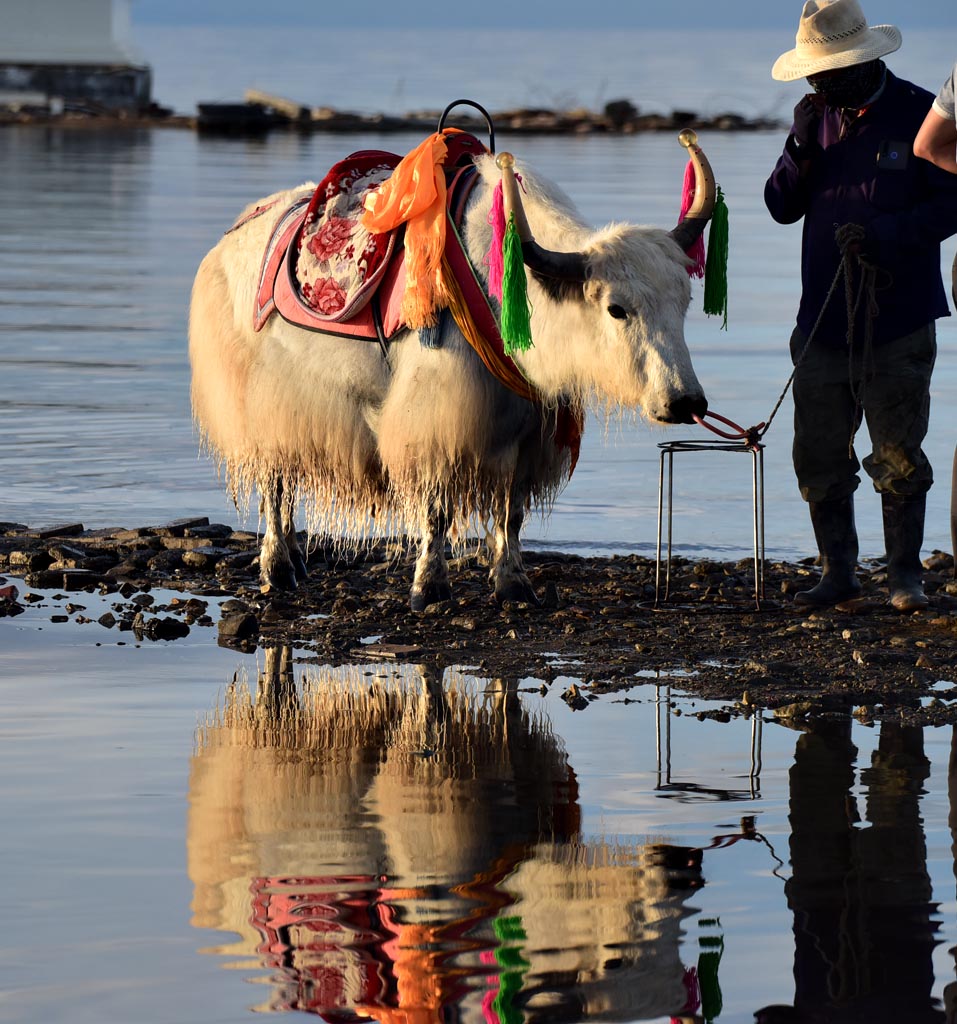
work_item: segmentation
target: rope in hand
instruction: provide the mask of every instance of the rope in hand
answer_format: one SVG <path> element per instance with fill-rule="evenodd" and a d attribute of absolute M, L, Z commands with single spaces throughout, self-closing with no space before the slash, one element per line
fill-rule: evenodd
<path fill-rule="evenodd" d="M 861 423 L 867 379 L 868 362 L 873 371 L 873 324 L 879 312 L 876 300 L 878 269 L 861 249 L 867 236 L 861 225 L 847 224 L 837 228 L 835 238 L 844 255 L 844 264 L 851 264 L 845 268 L 845 289 L 848 331 L 847 335 L 849 387 L 855 402 L 855 410 L 848 446 L 848 458 L 853 460 L 853 446 L 855 437 Z M 862 344 L 860 385 L 855 385 L 854 366 L 854 326 L 861 305 L 866 299 L 866 311 Z M 852 278 L 854 261 L 861 275 L 855 295 Z"/>
<path fill-rule="evenodd" d="M 768 431 L 793 382 L 796 373 L 806 357 L 840 281 L 844 278 L 847 313 L 847 339 L 850 381 L 856 409 L 849 445 L 849 457 L 852 457 L 854 439 L 861 419 L 866 383 L 863 363 L 872 356 L 873 323 L 879 311 L 876 300 L 878 269 L 861 250 L 867 236 L 865 230 L 861 225 L 850 223 L 836 227 L 835 239 L 842 256 L 815 323 L 794 365 L 790 375 L 767 420 L 748 428 L 743 428 L 732 421 L 710 410 L 702 416 L 694 415 L 694 420 L 701 426 L 726 439 L 744 441 L 746 448 L 756 449 L 761 440 Z M 866 305 L 860 386 L 855 388 L 853 370 L 854 346 L 854 324 L 863 301 Z M 715 419 L 732 428 L 734 433 L 729 433 L 707 422 L 706 418 Z M 855 267 L 860 271 L 856 293 L 854 288 Z"/>

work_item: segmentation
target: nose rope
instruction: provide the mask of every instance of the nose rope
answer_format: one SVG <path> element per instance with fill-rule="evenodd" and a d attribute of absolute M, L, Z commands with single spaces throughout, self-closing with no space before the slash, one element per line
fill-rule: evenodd
<path fill-rule="evenodd" d="M 698 424 L 725 439 L 743 441 L 745 448 L 755 450 L 769 429 L 793 383 L 794 377 L 807 355 L 825 314 L 842 278 L 845 280 L 845 295 L 848 313 L 847 342 L 852 385 L 858 415 L 862 409 L 866 382 L 863 377 L 858 388 L 853 382 L 854 323 L 862 302 L 866 299 L 866 312 L 863 359 L 867 359 L 871 354 L 873 323 L 878 311 L 876 300 L 876 284 L 878 268 L 858 255 L 847 242 L 861 241 L 864 236 L 863 229 L 856 225 L 837 226 L 836 238 L 842 245 L 842 256 L 815 323 L 767 420 L 746 428 L 710 409 L 701 416 L 694 414 L 693 418 Z M 861 270 L 859 287 L 855 296 L 852 285 L 854 264 Z M 728 433 L 705 419 L 718 420 L 733 431 Z M 856 427 L 853 423 L 849 444 L 849 458 L 852 451 Z"/>
<path fill-rule="evenodd" d="M 693 415 L 693 419 L 701 426 L 726 439 L 733 440 L 744 440 L 746 448 L 755 450 L 768 424 L 762 422 L 749 428 L 744 428 L 728 418 L 709 410 L 703 416 Z M 728 432 L 705 421 L 706 418 L 715 419 L 731 428 L 735 432 Z"/>

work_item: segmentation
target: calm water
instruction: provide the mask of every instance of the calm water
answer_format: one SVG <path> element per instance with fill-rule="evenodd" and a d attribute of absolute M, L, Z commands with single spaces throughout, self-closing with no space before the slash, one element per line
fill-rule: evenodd
<path fill-rule="evenodd" d="M 413 665 L 345 671 L 218 649 L 213 631 L 197 629 L 183 642 L 142 645 L 95 624 L 110 599 L 52 593 L 17 619 L 0 619 L 0 893 L 8 926 L 0 946 L 0 1021 L 232 1023 L 256 1011 L 321 1014 L 329 1020 L 533 1022 L 603 1020 L 666 1022 L 684 1009 L 696 974 L 706 1019 L 740 1024 L 765 1005 L 796 1003 L 827 1021 L 940 1022 L 955 981 L 957 780 L 951 729 L 916 731 L 837 720 L 800 732 L 763 720 L 695 718 L 710 707 L 681 694 L 681 677 L 637 680 L 627 703 L 606 697 L 575 713 L 559 697 L 577 666 L 556 664 L 557 680 L 543 697 L 539 680 L 523 680 L 507 694 L 469 665 L 436 680 Z M 189 415 L 185 331 L 189 284 L 198 261 L 248 200 L 319 175 L 348 151 L 372 145 L 405 152 L 419 137 L 271 138 L 264 142 L 207 141 L 180 130 L 124 133 L 5 128 L 0 140 L 0 520 L 133 526 L 197 513 L 235 522 L 209 463 L 198 458 Z M 141 42 L 155 66 L 158 97 L 187 112 L 198 99 L 235 99 L 252 84 L 306 101 L 362 110 L 438 107 L 463 94 L 494 108 L 516 103 L 600 102 L 626 95 L 647 108 L 786 112 L 797 97 L 766 79 L 766 66 L 790 40 L 725 38 L 699 66 L 667 36 L 469 37 L 477 58 L 463 63 L 447 36 L 401 38 L 404 58 L 355 75 L 348 34 L 299 37 L 292 57 L 281 34 L 155 32 Z M 731 327 L 726 334 L 701 314 L 699 284 L 687 336 L 714 408 L 746 425 L 766 418 L 790 371 L 785 348 L 796 304 L 799 231 L 772 225 L 759 194 L 782 140 L 772 134 L 703 138 L 732 211 Z M 686 433 L 593 421 L 578 471 L 547 523 L 531 523 L 529 540 L 587 553 L 653 549 L 659 442 Z M 670 138 L 508 140 L 567 190 L 589 219 L 673 223 L 683 167 L 681 148 Z M 676 547 L 736 557 L 750 550 L 749 460 L 705 454 L 676 467 Z M 957 382 L 956 328 L 943 322 L 928 450 L 941 484 L 931 492 L 926 548 L 950 548 L 947 508 Z M 768 553 L 803 556 L 812 542 L 789 470 L 789 402 L 767 438 Z M 952 61 L 952 39 L 912 36 L 892 66 L 929 86 Z M 881 551 L 876 498 L 861 489 L 862 554 Z"/>
<path fill-rule="evenodd" d="M 627 702 L 606 696 L 575 713 L 559 698 L 576 669 L 556 662 L 556 680 L 544 697 L 537 679 L 522 680 L 517 694 L 465 667 L 438 679 L 419 667 L 368 666 L 342 671 L 218 649 L 204 630 L 176 644 L 117 644 L 117 635 L 94 625 L 49 626 L 67 598 L 52 598 L 14 620 L 0 620 L 0 803 L 4 824 L 0 892 L 8 926 L 0 946 L 0 1020 L 19 1022 L 228 1022 L 256 1010 L 320 1014 L 327 1020 L 513 1021 L 666 1021 L 686 1007 L 686 982 L 697 972 L 708 1020 L 744 1024 L 763 1005 L 795 1003 L 826 1021 L 944 1022 L 939 1006 L 954 979 L 957 932 L 954 866 L 957 787 L 951 729 L 869 728 L 842 718 L 793 732 L 769 719 L 697 720 L 710 706 L 681 695 L 681 677 L 637 680 Z M 96 597 L 71 595 L 94 619 L 102 609 Z"/>
<path fill-rule="evenodd" d="M 88 526 L 144 524 L 199 513 L 222 521 L 236 518 L 209 462 L 199 459 L 189 413 L 185 341 L 188 294 L 195 266 L 248 199 L 318 176 L 346 151 L 375 145 L 406 152 L 418 137 L 273 137 L 264 142 L 201 140 L 188 131 L 94 132 L 24 127 L 0 132 L 0 478 L 4 480 L 3 517 L 33 524 L 79 519 Z M 774 226 L 759 199 L 764 176 L 776 157 L 780 139 L 770 133 L 703 139 L 727 196 L 733 222 L 730 330 L 702 314 L 699 282 L 687 328 L 688 342 L 714 409 L 745 425 L 766 419 L 791 371 L 785 346 L 796 307 L 799 230 Z M 653 551 L 660 441 L 689 435 L 629 421 L 591 421 L 578 471 L 547 522 L 530 522 L 528 539 L 583 552 Z M 669 136 L 509 141 L 541 169 L 559 181 L 596 225 L 624 216 L 647 223 L 673 224 L 684 163 L 681 147 Z M 676 547 L 737 557 L 750 549 L 750 460 L 709 453 L 676 459 Z M 790 403 L 788 399 L 767 438 L 767 545 L 771 555 L 803 556 L 812 544 L 805 509 L 796 495 L 790 468 Z M 957 402 L 957 362 L 952 354 L 956 325 L 949 319 L 940 325 L 940 358 L 934 386 L 934 413 L 926 448 L 942 482 L 930 495 L 926 547 L 950 550 L 947 484 L 956 437 L 947 411 Z M 877 500 L 865 485 L 859 505 L 863 556 L 882 551 Z"/>

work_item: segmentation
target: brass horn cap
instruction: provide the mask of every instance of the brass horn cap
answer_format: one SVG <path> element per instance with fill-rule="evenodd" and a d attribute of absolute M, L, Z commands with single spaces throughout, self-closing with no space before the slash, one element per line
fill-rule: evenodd
<path fill-rule="evenodd" d="M 686 148 L 690 148 L 696 145 L 698 140 L 697 133 L 692 129 L 685 129 L 679 133 L 678 138 L 681 145 Z"/>

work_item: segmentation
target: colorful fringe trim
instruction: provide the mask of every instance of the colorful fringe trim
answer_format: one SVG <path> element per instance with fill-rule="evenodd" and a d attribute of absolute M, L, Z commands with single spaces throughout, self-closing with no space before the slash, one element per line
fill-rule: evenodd
<path fill-rule="evenodd" d="M 413 329 L 435 325 L 438 311 L 449 303 L 442 271 L 442 258 L 445 247 L 446 221 L 446 184 L 443 164 L 448 151 L 443 133 L 436 132 L 403 158 L 380 188 L 367 195 L 362 223 L 367 230 L 383 234 L 405 224 L 406 286 L 401 308 L 403 319 Z"/>

